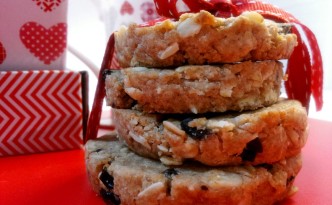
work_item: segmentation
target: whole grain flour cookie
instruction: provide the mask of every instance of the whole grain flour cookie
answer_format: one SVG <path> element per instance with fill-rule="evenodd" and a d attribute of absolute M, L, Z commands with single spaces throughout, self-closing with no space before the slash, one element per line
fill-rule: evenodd
<path fill-rule="evenodd" d="M 167 165 L 179 165 L 188 159 L 198 161 L 209 166 L 228 165 L 273 163 L 298 154 L 306 143 L 308 132 L 307 113 L 305 109 L 298 101 L 290 100 L 282 100 L 277 103 L 270 106 L 253 111 L 241 112 L 242 113 L 235 112 L 231 114 L 220 114 L 207 113 L 199 115 L 172 115 L 148 114 L 134 110 L 126 109 L 113 109 L 112 114 L 114 124 L 120 138 L 124 140 L 131 149 L 142 156 L 158 159 L 163 163 Z"/>
<path fill-rule="evenodd" d="M 243 204 L 248 205 L 269 205 L 285 198 L 294 192 L 293 182 L 301 167 L 301 156 L 292 157 L 273 164 L 264 164 L 256 166 L 240 166 L 213 168 L 201 165 L 201 164 L 188 163 L 180 167 L 168 167 L 156 161 L 138 156 L 132 152 L 123 144 L 111 137 L 88 141 L 86 145 L 86 162 L 89 179 L 94 190 L 102 196 L 106 202 L 116 205 L 120 204 L 125 205 L 187 205 L 195 204 L 200 205 L 206 204 L 233 205 Z"/>
<path fill-rule="evenodd" d="M 230 63 L 247 60 L 276 60 L 289 58 L 294 48 L 297 44 L 297 40 L 296 35 L 285 32 L 284 27 L 270 21 L 265 21 L 263 17 L 259 14 L 254 12 L 246 12 L 239 16 L 225 19 L 216 17 L 206 11 L 202 11 L 194 14 L 190 13 L 183 14 L 178 21 L 166 20 L 153 26 L 144 26 L 133 24 L 128 27 L 122 27 L 115 34 L 115 46 L 118 63 L 124 68 L 137 66 L 154 67 L 177 66 L 187 64 L 211 64 Z"/>
<path fill-rule="evenodd" d="M 162 113 L 191 113 L 222 112 L 230 110 L 242 111 L 243 110 L 253 110 L 261 107 L 270 105 L 278 101 L 280 93 L 280 89 L 283 77 L 282 63 L 275 61 L 265 61 L 255 62 L 247 61 L 242 63 L 228 64 L 215 66 L 207 65 L 197 65 L 181 66 L 175 69 L 156 69 L 140 67 L 129 68 L 110 72 L 112 74 L 106 76 L 105 84 L 106 88 L 106 96 L 107 104 L 115 108 L 130 108 L 136 105 L 136 108 L 151 113 L 155 112 Z"/>

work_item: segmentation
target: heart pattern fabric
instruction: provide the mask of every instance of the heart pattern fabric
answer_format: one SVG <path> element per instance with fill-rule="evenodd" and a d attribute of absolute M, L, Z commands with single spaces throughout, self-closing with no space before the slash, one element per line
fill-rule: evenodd
<path fill-rule="evenodd" d="M 33 0 L 31 1 L 35 2 L 38 7 L 45 12 L 51 12 L 59 6 L 63 1 L 64 0 Z"/>
<path fill-rule="evenodd" d="M 0 1 L 0 71 L 40 70 L 62 70 L 66 68 L 67 29 L 67 25 L 68 0 L 40 0 Z"/>
<path fill-rule="evenodd" d="M 153 20 L 160 17 L 157 12 L 155 8 L 155 6 L 153 2 L 146 2 L 142 3 L 140 7 L 141 11 L 141 19 L 145 22 Z"/>
<path fill-rule="evenodd" d="M 152 0 L 150 0 L 142 1 L 142 2 L 138 4 L 133 2 L 134 1 L 130 1 L 124 0 L 120 8 L 120 15 L 128 17 L 129 16 L 139 22 L 139 19 L 135 19 L 138 17 L 139 18 L 140 16 L 142 22 L 146 22 L 160 17 L 156 10 L 155 5 Z"/>
<path fill-rule="evenodd" d="M 0 63 L 1 65 L 4 61 L 6 57 L 6 51 L 4 47 L 0 41 Z"/>
<path fill-rule="evenodd" d="M 59 23 L 53 26 L 48 29 L 39 24 L 35 22 L 28 22 L 23 25 L 20 30 L 20 38 L 25 47 L 36 57 L 45 64 L 48 65 L 50 64 L 58 58 L 64 53 L 66 47 L 67 23 Z"/>
<path fill-rule="evenodd" d="M 120 15 L 126 15 L 124 14 L 132 15 L 134 11 L 134 9 L 132 5 L 127 1 L 124 1 L 124 2 L 121 7 L 120 13 L 122 14 Z"/>
<path fill-rule="evenodd" d="M 122 26 L 127 26 L 133 23 L 141 24 L 152 21 L 161 17 L 157 12 L 155 5 L 153 0 L 119 0 L 115 1 L 113 0 L 108 2 L 105 7 L 107 8 L 103 14 L 103 18 L 107 20 L 105 22 L 107 33 L 110 34 L 118 29 Z"/>

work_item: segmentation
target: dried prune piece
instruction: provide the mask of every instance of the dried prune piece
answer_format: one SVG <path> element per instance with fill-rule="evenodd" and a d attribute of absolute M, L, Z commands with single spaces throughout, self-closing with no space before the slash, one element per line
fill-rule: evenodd
<path fill-rule="evenodd" d="M 100 175 L 99 178 L 103 183 L 106 187 L 107 188 L 110 190 L 113 190 L 114 186 L 114 180 L 113 176 L 112 176 L 105 170 L 103 170 Z"/>
<path fill-rule="evenodd" d="M 262 164 L 260 164 L 259 167 L 262 167 L 269 171 L 271 171 L 273 169 L 273 165 L 272 164 L 264 163 Z"/>
<path fill-rule="evenodd" d="M 206 185 L 202 185 L 201 188 L 201 190 L 206 191 L 208 191 L 208 187 Z"/>
<path fill-rule="evenodd" d="M 107 69 L 103 71 L 102 75 L 104 80 L 106 79 L 107 75 L 111 75 L 113 71 L 111 69 Z"/>
<path fill-rule="evenodd" d="M 94 151 L 93 152 L 97 153 L 103 150 L 99 148 L 100 149 L 97 149 Z"/>
<path fill-rule="evenodd" d="M 169 168 L 162 172 L 167 179 L 166 184 L 166 195 L 169 196 L 171 195 L 171 188 L 172 176 L 180 174 L 179 173 L 176 169 L 172 168 Z"/>
<path fill-rule="evenodd" d="M 183 131 L 184 130 L 186 134 L 188 134 L 191 138 L 200 140 L 201 139 L 205 137 L 205 136 L 209 134 L 209 131 L 206 129 L 198 129 L 195 127 L 191 127 L 187 124 L 194 119 L 190 118 L 187 118 L 180 122 L 180 124 Z"/>
<path fill-rule="evenodd" d="M 162 172 L 166 178 L 171 179 L 173 175 L 178 175 L 178 171 L 177 170 L 173 168 L 168 168 L 170 169 L 166 169 L 166 170 Z"/>
<path fill-rule="evenodd" d="M 288 178 L 287 179 L 286 184 L 287 186 L 294 181 L 295 177 L 296 176 L 291 175 L 293 176 L 291 176 Z"/>
<path fill-rule="evenodd" d="M 241 156 L 242 160 L 244 161 L 248 161 L 253 162 L 255 160 L 257 153 L 262 153 L 263 151 L 263 147 L 261 142 L 259 138 L 256 138 L 247 143 L 247 144 L 240 156 Z"/>
<path fill-rule="evenodd" d="M 113 192 L 107 191 L 103 189 L 101 189 L 100 192 L 100 194 L 106 204 L 111 205 L 120 205 L 121 203 L 121 201 L 118 195 L 114 194 Z"/>

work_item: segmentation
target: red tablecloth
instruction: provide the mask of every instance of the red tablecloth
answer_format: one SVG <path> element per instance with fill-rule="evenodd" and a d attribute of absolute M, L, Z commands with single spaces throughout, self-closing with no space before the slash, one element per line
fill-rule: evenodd
<path fill-rule="evenodd" d="M 81 204 L 91 204 L 96 205 L 104 203 L 92 190 L 89 185 L 87 178 L 84 161 L 84 154 L 83 150 L 73 150 L 69 151 L 32 155 L 0 158 L 0 205 L 23 205 L 27 204 L 36 205 L 42 205 L 46 204 L 51 205 L 59 205 L 68 204 L 72 205 Z M 310 120 L 310 133 L 308 141 L 303 151 L 304 165 L 294 184 L 300 188 L 297 194 L 278 205 L 319 205 L 332 203 L 332 164 L 330 160 L 332 159 L 332 123 L 316 120 Z"/>

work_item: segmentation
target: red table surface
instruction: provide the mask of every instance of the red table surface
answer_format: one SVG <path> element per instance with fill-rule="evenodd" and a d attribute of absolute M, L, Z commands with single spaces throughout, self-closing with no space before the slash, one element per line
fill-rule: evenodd
<path fill-rule="evenodd" d="M 55 204 L 68 204 L 72 205 L 79 204 L 103 204 L 103 202 L 91 189 L 88 181 L 84 161 L 84 154 L 83 150 L 72 150 L 60 152 L 0 158 L 0 204 L 5 205 L 46 204 L 50 205 Z M 330 160 L 332 159 L 332 123 L 328 122 L 310 119 L 310 132 L 308 141 L 303 151 L 303 167 L 299 175 L 295 181 L 295 185 L 300 188 L 297 194 L 278 205 L 311 205 L 332 204 L 332 164 Z"/>

